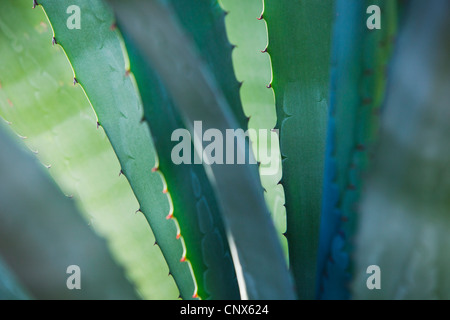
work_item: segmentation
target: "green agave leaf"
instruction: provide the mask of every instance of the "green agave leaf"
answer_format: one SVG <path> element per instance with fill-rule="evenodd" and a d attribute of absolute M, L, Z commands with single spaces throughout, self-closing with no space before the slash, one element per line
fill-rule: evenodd
<path fill-rule="evenodd" d="M 34 298 L 41 299 L 136 299 L 137 297 L 132 286 L 125 277 L 122 270 L 113 260 L 104 240 L 98 237 L 86 223 L 76 208 L 74 202 L 62 193 L 30 152 L 26 152 L 5 132 L 2 124 L 0 128 L 0 174 L 2 178 L 0 186 L 0 254 Z M 82 290 L 68 290 L 66 284 L 68 276 L 66 270 L 75 262 L 82 272 Z"/>
<path fill-rule="evenodd" d="M 351 276 L 351 266 L 350 257 L 352 253 L 357 214 L 356 210 L 360 196 L 364 175 L 369 163 L 369 156 L 378 135 L 379 116 L 385 95 L 387 66 L 392 47 L 396 21 L 396 1 L 383 0 L 373 1 L 342 0 L 336 1 L 334 26 L 330 102 L 330 119 L 329 123 L 321 223 L 321 230 L 318 263 L 318 296 L 323 299 L 349 299 L 348 289 Z M 365 23 L 368 18 L 367 8 L 372 5 L 380 6 L 382 14 L 382 30 L 370 30 Z"/>
<path fill-rule="evenodd" d="M 186 126 L 192 134 L 194 121 L 202 121 L 204 130 L 215 128 L 224 134 L 226 130 L 239 128 L 237 121 L 208 67 L 203 64 L 197 54 L 195 47 L 183 32 L 170 8 L 159 1 L 137 1 L 109 1 L 114 7 L 123 32 L 136 44 L 142 55 L 147 57 L 162 80 L 180 112 Z M 256 166 L 242 165 L 222 165 L 214 164 L 204 166 L 216 192 L 219 204 L 223 210 L 229 243 L 235 265 L 242 298 L 259 299 L 293 299 L 294 295 L 290 280 L 272 222 L 264 201 Z M 239 138 L 237 150 L 244 153 L 249 147 Z M 152 30 L 151 34 L 143 31 Z"/>
<path fill-rule="evenodd" d="M 267 30 L 265 24 L 258 19 L 264 5 L 261 0 L 248 0 L 244 1 L 228 0 L 221 0 L 221 4 L 227 12 L 226 20 L 227 33 L 231 43 L 236 46 L 233 52 L 233 63 L 238 81 L 242 82 L 240 93 L 244 112 L 249 118 L 248 128 L 257 131 L 266 130 L 268 137 L 274 136 L 276 139 L 265 141 L 264 136 L 251 137 L 255 156 L 260 163 L 261 182 L 264 188 L 266 201 L 275 223 L 286 258 L 288 257 L 287 241 L 284 235 L 286 228 L 286 213 L 284 205 L 284 193 L 283 188 L 279 183 L 282 174 L 281 165 L 281 157 L 279 149 L 278 139 L 275 132 L 270 132 L 276 125 L 276 115 L 273 91 L 265 87 L 270 80 L 272 71 L 269 56 L 260 52 L 267 46 Z M 271 163 L 266 163 L 269 158 Z"/>
<path fill-rule="evenodd" d="M 145 118 L 149 124 L 153 135 L 159 159 L 159 169 L 164 176 L 173 202 L 174 215 L 183 231 L 182 235 L 186 245 L 186 257 L 192 264 L 198 287 L 198 296 L 203 299 L 239 299 L 239 291 L 233 264 L 219 207 L 213 190 L 202 165 L 188 164 L 174 164 L 172 158 L 172 151 L 177 143 L 170 140 L 174 131 L 184 126 L 180 116 L 159 78 L 125 34 L 125 40 L 130 59 L 131 70 L 135 77 L 140 90 L 144 106 Z M 223 13 L 219 7 L 213 7 L 214 1 L 206 1 L 199 3 L 192 11 L 193 5 L 182 1 L 177 1 L 179 17 L 184 16 L 190 17 L 195 13 L 195 19 L 189 21 L 187 27 L 194 37 L 206 29 L 212 35 L 208 38 L 201 36 L 204 57 L 212 60 L 211 67 L 215 64 L 217 46 L 224 46 L 226 50 L 231 47 L 227 41 L 223 21 Z M 231 60 L 228 66 L 220 59 L 219 64 L 221 72 L 225 74 L 233 75 Z M 237 89 L 233 96 L 235 100 L 240 98 Z M 228 50 L 229 60 L 231 59 L 231 50 Z M 233 83 L 238 83 L 234 78 Z M 211 25 L 216 26 L 213 30 Z M 223 84 L 228 87 L 228 83 Z"/>
<path fill-rule="evenodd" d="M 263 17 L 267 24 L 268 34 L 268 45 L 266 50 L 270 55 L 273 72 L 271 85 L 275 94 L 277 114 L 277 128 L 280 133 L 280 145 L 282 157 L 283 175 L 281 181 L 285 191 L 287 222 L 286 236 L 288 241 L 290 266 L 294 274 L 299 298 L 304 299 L 314 299 L 315 295 L 318 243 L 324 171 L 326 136 L 326 130 L 328 119 L 328 108 L 331 38 L 333 15 L 333 0 L 316 1 L 265 0 Z"/>
<path fill-rule="evenodd" d="M 450 2 L 442 0 L 428 1 L 413 1 L 400 32 L 388 82 L 388 93 L 382 120 L 380 141 L 374 161 L 374 166 L 364 190 L 358 231 L 355 269 L 356 273 L 352 288 L 355 299 L 449 299 L 450 278 L 447 274 L 450 261 L 449 250 L 450 173 L 449 169 L 450 153 L 448 138 L 450 134 L 448 102 L 450 98 L 450 65 L 449 61 L 450 45 L 448 37 Z M 379 266 L 381 273 L 381 290 L 368 290 L 367 285 L 374 279 L 368 279 L 367 268 L 372 265 Z"/>
<path fill-rule="evenodd" d="M 7 121 L 11 128 L 23 137 L 26 144 L 49 169 L 49 173 L 66 194 L 72 197 L 90 225 L 105 238 L 115 258 L 125 269 L 128 278 L 132 281 L 144 299 L 176 299 L 179 294 L 172 277 L 167 277 L 169 270 L 159 248 L 153 245 L 155 240 L 143 215 L 134 213 L 139 206 L 125 177 L 119 177 L 120 165 L 109 142 L 101 129 L 97 130 L 95 125 L 96 117 L 80 86 L 72 86 L 73 71 L 62 49 L 56 46 L 51 46 L 52 31 L 42 10 L 31 10 L 30 0 L 18 0 L 4 3 L 0 12 L 0 122 Z"/>
<path fill-rule="evenodd" d="M 143 212 L 147 219 L 178 287 L 182 298 L 190 299 L 195 295 L 196 287 L 189 262 L 184 259 L 185 249 L 181 238 L 177 237 L 180 231 L 175 219 L 167 219 L 171 214 L 171 204 L 167 195 L 163 193 L 164 185 L 159 173 L 152 171 L 157 165 L 157 158 L 147 125 L 141 123 L 143 111 L 137 92 L 126 72 L 126 59 L 123 54 L 120 40 L 113 28 L 113 14 L 101 0 L 77 2 L 81 18 L 81 29 L 68 29 L 68 20 L 71 12 L 67 9 L 73 4 L 69 1 L 56 1 L 43 0 L 38 3 L 43 7 L 54 31 L 54 41 L 63 48 L 75 72 L 75 82 L 82 86 L 98 117 L 98 124 L 103 127 L 116 153 L 121 165 L 121 171 L 128 179 Z"/>
<path fill-rule="evenodd" d="M 197 46 L 197 52 L 210 69 L 229 104 L 238 122 L 240 128 L 246 129 L 248 124 L 248 120 L 244 113 L 239 92 L 242 83 L 238 82 L 233 69 L 232 58 L 232 51 L 234 47 L 228 40 L 224 22 L 226 13 L 220 6 L 218 0 L 206 0 L 198 1 L 194 4 L 188 0 L 171 0 L 170 2 L 181 24 L 192 37 Z"/>

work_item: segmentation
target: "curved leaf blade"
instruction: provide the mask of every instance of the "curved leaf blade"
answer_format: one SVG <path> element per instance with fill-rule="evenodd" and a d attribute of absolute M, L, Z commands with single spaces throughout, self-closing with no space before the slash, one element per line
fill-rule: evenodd
<path fill-rule="evenodd" d="M 3 3 L 0 13 L 0 108 L 0 122 L 5 121 L 13 131 L 20 135 L 25 143 L 46 167 L 50 168 L 48 172 L 65 194 L 71 196 L 85 219 L 96 232 L 104 237 L 116 261 L 125 268 L 126 275 L 134 284 L 140 295 L 145 299 L 175 299 L 180 295 L 172 277 L 166 277 L 169 271 L 159 248 L 152 245 L 155 241 L 153 233 L 149 232 L 148 225 L 144 215 L 134 214 L 139 205 L 126 179 L 118 175 L 120 164 L 103 130 L 98 130 L 95 125 L 96 117 L 82 89 L 72 84 L 73 71 L 62 48 L 50 46 L 53 33 L 44 13 L 41 9 L 32 10 L 29 0 L 17 0 Z"/>
<path fill-rule="evenodd" d="M 238 124 L 225 99 L 208 70 L 200 61 L 192 45 L 183 33 L 181 28 L 173 18 L 169 8 L 158 1 L 137 1 L 132 2 L 110 1 L 113 5 L 124 33 L 128 33 L 137 46 L 149 60 L 162 79 L 184 119 L 184 123 L 192 135 L 194 121 L 202 121 L 205 130 L 213 128 L 225 134 L 226 130 L 238 128 Z M 213 165 L 205 167 L 209 177 L 212 182 L 220 204 L 224 211 L 224 219 L 228 232 L 228 238 L 234 261 L 242 298 L 259 299 L 293 299 L 294 295 L 290 279 L 272 221 L 265 204 L 256 168 L 245 165 Z M 238 151 L 244 153 L 248 149 L 243 141 L 239 138 Z M 142 32 L 144 30 L 153 30 L 150 34 Z M 246 199 L 241 198 L 245 193 Z"/>
<path fill-rule="evenodd" d="M 249 118 L 248 125 L 249 129 L 259 133 L 256 137 L 251 137 L 255 156 L 260 163 L 259 169 L 266 201 L 276 226 L 285 256 L 288 260 L 287 238 L 283 235 L 286 231 L 286 213 L 284 205 L 285 200 L 283 188 L 279 183 L 282 175 L 281 158 L 277 133 L 272 131 L 276 123 L 276 112 L 273 91 L 266 88 L 270 80 L 272 71 L 270 63 L 270 58 L 263 50 L 267 44 L 267 32 L 265 23 L 257 19 L 262 11 L 263 5 L 262 0 L 248 0 L 244 1 L 228 0 L 219 1 L 227 12 L 225 21 L 228 36 L 231 42 L 236 46 L 233 50 L 233 63 L 237 79 L 242 83 L 240 94 L 244 112 Z"/>
<path fill-rule="evenodd" d="M 233 264 L 222 219 L 221 210 L 206 174 L 205 170 L 201 164 L 175 164 L 172 159 L 172 151 L 178 143 L 172 140 L 172 135 L 176 130 L 185 128 L 180 115 L 160 79 L 125 33 L 124 38 L 130 59 L 131 71 L 135 78 L 140 91 L 144 107 L 144 117 L 150 126 L 159 159 L 158 170 L 164 175 L 174 208 L 174 215 L 183 231 L 182 235 L 186 245 L 186 258 L 191 262 L 198 286 L 198 294 L 200 298 L 217 300 L 230 299 L 239 299 L 239 293 Z M 197 15 L 194 26 L 190 26 L 192 32 L 197 32 L 196 27 L 205 30 L 195 24 L 205 24 L 216 18 L 207 10 L 199 10 L 203 13 Z M 182 11 L 189 16 L 190 12 Z M 203 6 L 209 3 L 203 2 Z M 220 26 L 217 20 L 216 24 Z"/>
<path fill-rule="evenodd" d="M 82 86 L 98 117 L 98 122 L 104 129 L 118 157 L 123 173 L 128 179 L 143 212 L 149 222 L 158 244 L 169 266 L 170 272 L 178 286 L 182 298 L 189 299 L 195 297 L 196 287 L 189 262 L 183 259 L 185 249 L 181 238 L 177 237 L 180 231 L 175 219 L 166 219 L 171 213 L 171 204 L 166 194 L 163 193 L 164 185 L 159 173 L 152 171 L 157 165 L 157 158 L 147 125 L 141 122 L 143 111 L 138 94 L 126 71 L 126 59 L 123 54 L 120 39 L 112 28 L 114 19 L 111 10 L 101 0 L 77 2 L 82 16 L 81 29 L 70 30 L 67 26 L 67 10 L 73 3 L 69 1 L 57 1 L 43 0 L 38 3 L 43 7 L 54 31 L 54 39 L 64 50 L 75 72 L 76 82 Z"/>
<path fill-rule="evenodd" d="M 275 94 L 277 114 L 277 128 L 280 133 L 280 144 L 283 173 L 281 181 L 285 191 L 285 203 L 287 218 L 287 229 L 286 236 L 288 241 L 290 266 L 294 275 L 299 299 L 314 299 L 315 295 L 319 238 L 319 232 L 324 170 L 326 134 L 328 119 L 329 73 L 330 67 L 331 37 L 333 14 L 333 0 L 316 1 L 265 0 L 262 16 L 267 23 L 268 35 L 268 45 L 266 50 L 271 58 L 273 72 L 271 85 Z"/>

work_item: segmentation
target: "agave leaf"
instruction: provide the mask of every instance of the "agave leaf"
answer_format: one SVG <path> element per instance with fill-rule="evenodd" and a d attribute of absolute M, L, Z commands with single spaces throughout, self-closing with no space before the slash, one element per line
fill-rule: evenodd
<path fill-rule="evenodd" d="M 232 59 L 232 51 L 234 47 L 228 40 L 224 22 L 226 13 L 220 6 L 217 0 L 209 0 L 197 1 L 194 6 L 191 0 L 172 0 L 170 2 L 181 24 L 192 38 L 197 46 L 197 52 L 204 61 L 209 67 L 230 106 L 237 120 L 240 127 L 246 129 L 248 124 L 248 120 L 244 113 L 241 102 L 239 91 L 241 83 L 237 81 L 233 68 Z"/>
<path fill-rule="evenodd" d="M 171 159 L 172 149 L 176 143 L 171 140 L 172 132 L 184 126 L 179 115 L 159 78 L 138 53 L 132 50 L 133 45 L 126 41 L 131 63 L 131 71 L 134 75 L 140 88 L 145 110 L 145 119 L 150 125 L 158 153 L 159 163 L 158 170 L 163 174 L 173 202 L 173 214 L 183 231 L 183 236 L 186 246 L 186 258 L 191 262 L 198 287 L 198 296 L 203 299 L 238 299 L 239 295 L 234 268 L 229 250 L 221 215 L 216 198 L 202 165 L 184 164 L 175 165 Z"/>
<path fill-rule="evenodd" d="M 330 116 L 325 166 L 324 193 L 323 197 L 318 265 L 318 297 L 324 299 L 349 299 L 350 261 L 356 218 L 356 210 L 361 190 L 363 174 L 367 168 L 370 154 L 377 136 L 379 115 L 385 92 L 387 63 L 392 47 L 396 18 L 396 1 L 355 1 L 344 0 L 336 2 L 334 27 L 330 103 Z M 367 14 L 366 9 L 371 5 L 378 5 L 382 13 L 382 30 L 369 30 L 366 25 Z"/>
<path fill-rule="evenodd" d="M 72 86 L 73 71 L 63 51 L 60 47 L 50 45 L 52 37 L 52 31 L 43 11 L 39 9 L 31 10 L 30 0 L 18 0 L 3 3 L 0 15 L 0 122 L 7 121 L 15 132 L 26 138 L 24 142 L 49 169 L 50 174 L 66 195 L 73 197 L 84 217 L 94 229 L 106 239 L 115 259 L 124 266 L 128 278 L 132 281 L 143 298 L 148 299 L 176 299 L 179 294 L 172 277 L 166 277 L 169 271 L 159 248 L 152 245 L 155 241 L 144 216 L 135 212 L 139 205 L 125 177 L 119 177 L 120 165 L 115 154 L 102 129 L 97 129 L 95 114 L 80 86 Z"/>
<path fill-rule="evenodd" d="M 0 132 L 0 172 L 2 179 L 0 186 L 0 254 L 32 296 L 38 299 L 137 299 L 134 289 L 125 277 L 123 271 L 112 258 L 104 240 L 98 237 L 87 224 L 78 211 L 73 201 L 63 194 L 45 171 L 44 167 L 28 152 L 18 146 L 16 141 L 6 134 L 2 125 Z M 69 277 L 66 272 L 69 266 L 76 264 L 80 267 L 82 279 L 82 290 L 69 290 L 66 284 Z"/>
<path fill-rule="evenodd" d="M 110 1 L 114 7 L 123 32 L 131 39 L 147 58 L 161 78 L 179 110 L 186 126 L 194 137 L 193 128 L 194 121 L 202 121 L 204 130 L 213 128 L 225 135 L 226 129 L 238 129 L 238 123 L 222 92 L 217 85 L 207 66 L 202 63 L 196 52 L 195 47 L 185 35 L 170 8 L 159 1 L 137 1 Z M 287 299 L 294 298 L 292 286 L 272 222 L 265 203 L 256 166 L 244 165 L 228 165 L 212 164 L 211 166 L 205 165 L 206 171 L 216 193 L 219 203 L 223 210 L 227 234 L 241 291 L 241 298 L 260 299 Z M 243 139 L 238 139 L 237 152 L 245 153 L 249 146 Z M 153 30 L 150 33 L 144 30 Z"/>
<path fill-rule="evenodd" d="M 157 158 L 147 125 L 141 122 L 143 111 L 138 94 L 131 80 L 127 75 L 126 66 L 127 61 L 123 54 L 120 40 L 113 28 L 113 14 L 101 0 L 76 2 L 81 14 L 81 29 L 71 29 L 67 28 L 68 9 L 73 3 L 69 1 L 54 1 L 44 0 L 38 2 L 43 8 L 52 26 L 54 33 L 54 41 L 63 48 L 74 70 L 76 82 L 82 86 L 98 117 L 98 124 L 103 127 L 116 153 L 121 165 L 121 172 L 127 177 L 139 203 L 140 209 L 147 218 L 180 292 L 182 298 L 189 299 L 195 296 L 196 287 L 189 262 L 183 258 L 185 250 L 182 240 L 178 235 L 180 231 L 175 219 L 166 219 L 171 213 L 171 204 L 167 195 L 163 193 L 164 185 L 159 173 L 151 170 L 157 166 Z"/>
<path fill-rule="evenodd" d="M 236 47 L 233 51 L 233 63 L 238 81 L 242 82 L 240 93 L 244 112 L 249 118 L 248 128 L 257 131 L 264 130 L 268 133 L 267 136 L 276 138 L 265 141 L 263 134 L 251 138 L 255 156 L 260 163 L 260 171 L 261 181 L 265 191 L 266 202 L 272 214 L 286 258 L 288 257 L 287 241 L 284 235 L 286 231 L 286 213 L 284 205 L 284 193 L 283 188 L 279 183 L 282 172 L 278 138 L 275 132 L 271 132 L 276 123 L 276 115 L 273 91 L 266 88 L 267 83 L 269 83 L 272 71 L 269 56 L 263 53 L 264 49 L 267 44 L 267 32 L 265 24 L 256 18 L 261 14 L 263 4 L 261 0 L 248 0 L 244 1 L 228 0 L 220 0 L 227 13 L 226 20 L 227 33 L 230 40 Z"/>
<path fill-rule="evenodd" d="M 373 168 L 363 193 L 357 241 L 356 260 L 356 274 L 352 287 L 355 299 L 449 299 L 450 280 L 448 270 L 450 262 L 449 249 L 450 150 L 448 138 L 450 134 L 448 102 L 450 98 L 450 65 L 449 61 L 450 45 L 448 34 L 450 3 L 444 0 L 412 1 L 399 36 L 388 83 L 388 94 L 382 117 L 381 133 Z M 371 265 L 378 265 L 381 271 L 381 290 L 369 290 L 367 284 L 373 282 L 366 270 Z"/>
<path fill-rule="evenodd" d="M 172 150 L 178 142 L 171 141 L 172 133 L 179 128 L 185 128 L 182 120 L 171 99 L 158 76 L 152 69 L 133 44 L 125 35 L 125 41 L 130 59 L 131 70 L 137 81 L 143 102 L 145 117 L 151 128 L 159 158 L 159 169 L 164 176 L 173 203 L 174 215 L 183 231 L 183 236 L 186 246 L 186 257 L 192 264 L 198 287 L 198 296 L 203 299 L 239 299 L 239 292 L 236 277 L 219 206 L 205 171 L 202 165 L 188 164 L 174 164 L 172 157 Z M 210 65 L 214 66 L 224 74 L 228 73 L 229 77 L 236 86 L 235 92 L 229 91 L 233 96 L 234 101 L 239 101 L 238 82 L 230 76 L 234 76 L 231 61 L 227 65 L 225 60 L 218 60 L 216 54 L 218 47 L 222 46 L 228 49 L 229 60 L 231 60 L 231 47 L 226 38 L 223 20 L 224 15 L 220 8 L 213 5 L 214 1 L 201 2 L 195 7 L 182 1 L 176 1 L 178 17 L 190 17 L 186 27 L 203 48 L 202 52 L 205 59 L 211 60 Z M 205 29 L 211 34 L 208 38 L 203 35 Z M 229 84 L 226 80 L 224 85 L 229 90 Z M 218 50 L 221 54 L 226 56 L 222 50 Z M 215 26 L 214 30 L 211 25 Z"/>
<path fill-rule="evenodd" d="M 267 24 L 268 34 L 268 42 L 267 51 L 271 57 L 273 73 L 271 85 L 275 94 L 277 114 L 277 128 L 280 133 L 280 146 L 282 157 L 283 176 L 281 182 L 285 191 L 287 222 L 287 231 L 286 236 L 288 241 L 290 266 L 295 278 L 299 299 L 314 299 L 315 295 L 318 245 L 323 182 L 326 138 L 326 129 L 328 118 L 328 103 L 332 21 L 333 21 L 333 0 L 316 1 L 265 0 L 263 17 Z"/>

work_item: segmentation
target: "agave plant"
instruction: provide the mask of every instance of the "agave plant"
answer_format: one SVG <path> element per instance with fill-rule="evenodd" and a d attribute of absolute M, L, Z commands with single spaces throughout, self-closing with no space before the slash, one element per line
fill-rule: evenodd
<path fill-rule="evenodd" d="M 443 106 L 448 82 L 445 72 L 448 63 L 444 53 L 450 50 L 444 36 L 448 3 L 436 0 L 424 7 L 419 1 L 301 0 L 78 0 L 75 5 L 70 0 L 6 1 L 0 13 L 0 116 L 22 139 L 13 138 L 9 129 L 0 132 L 2 178 L 0 186 L 0 298 L 113 299 L 197 299 L 228 300 L 412 298 L 447 298 L 446 284 L 436 288 L 440 270 L 447 265 L 436 244 L 445 238 L 446 223 L 440 233 L 432 233 L 439 223 L 421 223 L 424 209 L 407 215 L 412 203 L 430 210 L 438 220 L 448 208 L 448 184 L 438 179 L 437 171 L 448 175 L 445 135 L 448 130 L 448 113 Z M 418 85 L 412 79 L 424 79 L 426 91 L 415 89 L 420 96 L 409 116 L 412 124 L 396 132 L 407 102 L 415 105 L 406 91 Z M 69 290 L 70 265 L 81 269 L 83 290 Z M 383 274 L 381 286 L 370 287 L 368 270 L 375 265 Z M 431 147 L 429 153 L 411 153 L 410 136 Z M 434 22 L 414 40 L 412 36 L 418 29 L 416 21 Z M 419 245 L 407 241 L 415 230 L 423 231 Z M 411 67 L 429 55 L 437 56 L 423 68 Z M 377 234 L 383 218 L 392 222 L 392 228 Z M 428 184 L 420 187 L 420 176 L 408 175 L 411 170 L 425 174 Z M 404 282 L 400 273 L 408 262 L 412 263 Z M 426 273 L 428 283 L 417 280 Z M 386 197 L 386 190 L 392 190 L 393 199 Z M 441 193 L 428 192 L 439 185 Z M 39 165 L 33 152 L 48 168 Z M 431 253 L 422 263 L 424 251 Z M 33 266 L 32 273 L 23 266 Z M 427 155 L 436 161 L 426 162 Z"/>

